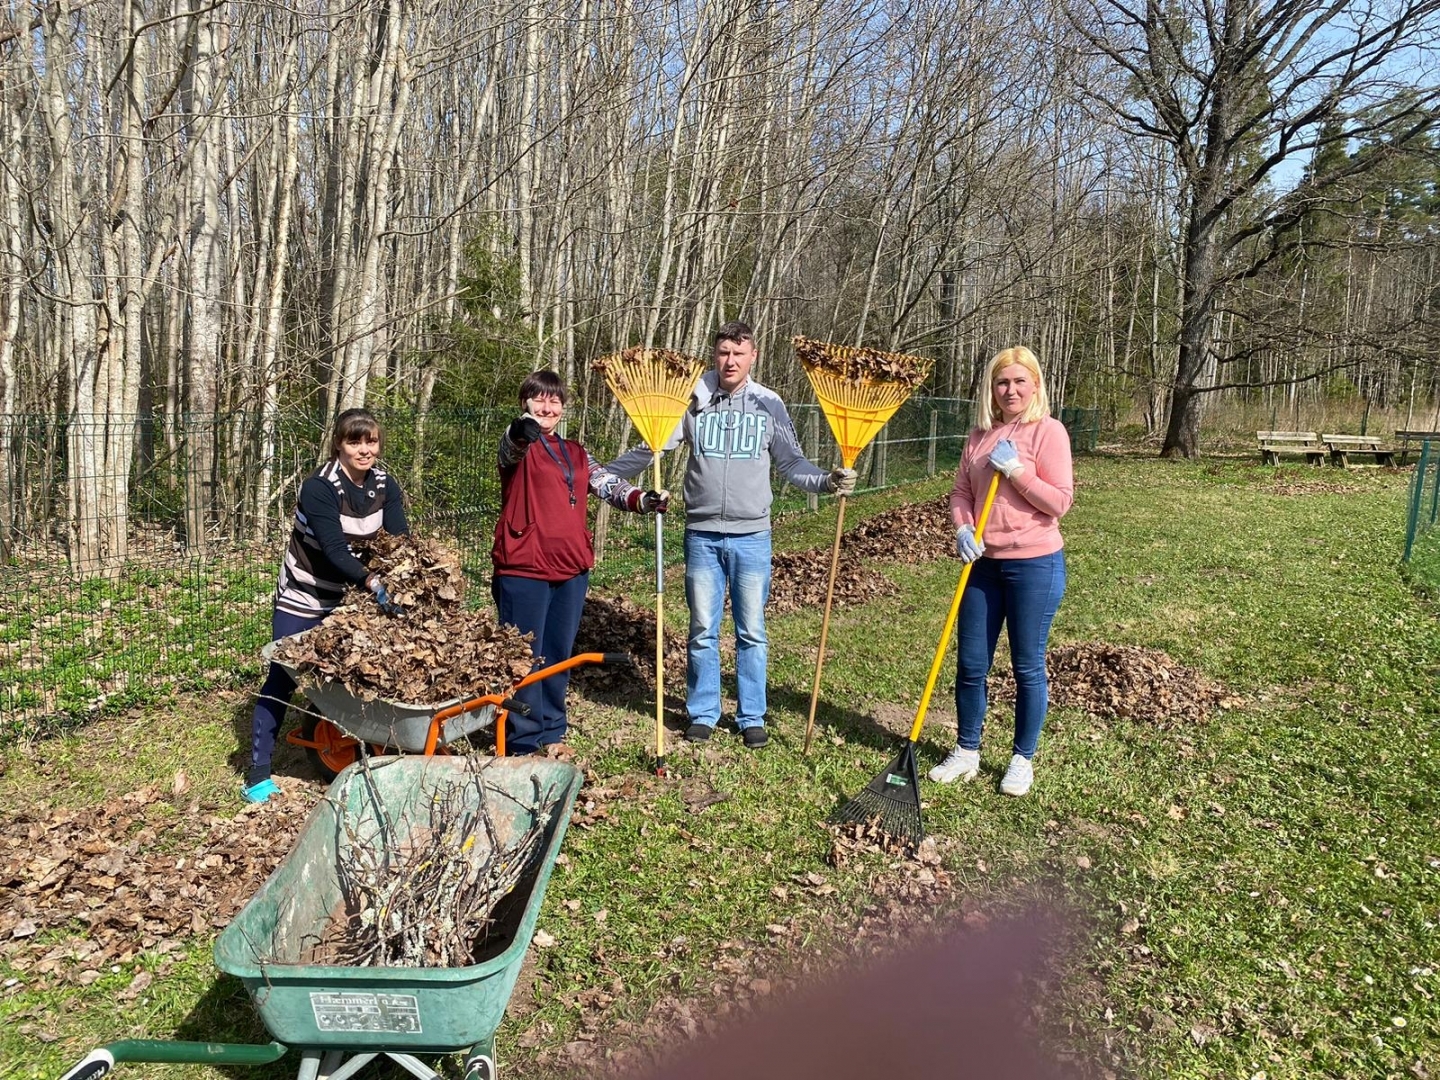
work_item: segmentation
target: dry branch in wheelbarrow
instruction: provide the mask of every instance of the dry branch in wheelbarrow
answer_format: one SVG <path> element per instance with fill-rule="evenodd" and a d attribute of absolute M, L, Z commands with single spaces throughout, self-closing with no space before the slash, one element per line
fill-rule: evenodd
<path fill-rule="evenodd" d="M 455 780 L 438 788 L 430 800 L 428 819 L 411 824 L 407 836 L 394 835 L 397 815 L 382 802 L 365 765 L 349 774 L 345 783 L 367 785 L 368 812 L 362 816 L 349 812 L 348 790 L 336 791 L 332 801 L 340 810 L 338 826 L 344 837 L 338 867 L 343 907 L 323 932 L 309 962 L 324 965 L 446 968 L 473 965 L 492 936 L 512 932 L 502 915 L 505 900 L 538 866 L 550 821 L 562 797 L 554 791 L 542 791 L 539 777 L 532 777 L 533 793 L 523 815 L 530 823 L 513 837 L 502 836 L 490 807 L 491 800 L 514 797 L 484 782 L 490 760 L 471 755 Z"/>
<path fill-rule="evenodd" d="M 381 610 L 367 589 L 347 589 L 344 603 L 317 627 L 277 643 L 274 658 L 300 672 L 302 681 L 337 682 L 362 702 L 380 698 L 417 705 L 502 693 L 530 672 L 536 661 L 530 651 L 532 637 L 498 621 L 492 610 L 464 610 L 465 582 L 457 554 L 437 542 L 409 536 L 397 537 L 382 533 L 369 543 L 369 565 L 380 573 L 401 612 L 392 615 Z"/>

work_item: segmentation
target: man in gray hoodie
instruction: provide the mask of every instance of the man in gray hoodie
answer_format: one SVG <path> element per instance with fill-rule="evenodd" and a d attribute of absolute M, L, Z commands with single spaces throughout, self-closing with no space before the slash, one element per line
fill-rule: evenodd
<path fill-rule="evenodd" d="M 757 749 L 769 742 L 765 728 L 768 645 L 764 616 L 771 580 L 771 462 L 788 482 L 806 492 L 853 493 L 857 474 L 851 469 L 824 470 L 805 459 L 784 402 L 778 395 L 749 377 L 757 355 L 752 328 L 741 321 L 722 324 L 714 335 L 713 368 L 698 382 L 689 407 L 664 451 L 686 445 L 691 449 L 684 480 L 686 593 L 690 614 L 687 678 L 688 741 L 708 740 L 720 718 L 719 630 L 728 591 L 736 631 L 737 725 L 746 747 Z M 654 458 L 644 445 L 626 452 L 604 468 L 620 477 L 637 478 Z"/>

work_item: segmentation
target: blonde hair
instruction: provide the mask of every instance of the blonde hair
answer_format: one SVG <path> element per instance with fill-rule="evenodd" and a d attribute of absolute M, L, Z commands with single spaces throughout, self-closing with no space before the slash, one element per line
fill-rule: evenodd
<path fill-rule="evenodd" d="M 1035 393 L 1025 411 L 1019 419 L 1023 423 L 1033 422 L 1050 415 L 1049 400 L 1044 378 L 1036 356 L 1028 347 L 1016 346 L 1001 351 L 994 355 L 986 366 L 982 381 L 986 392 L 978 405 L 977 426 L 983 430 L 988 430 L 1001 420 L 1000 411 L 995 405 L 994 384 L 998 372 L 1005 367 L 1018 364 L 1029 372 L 1035 384 Z"/>

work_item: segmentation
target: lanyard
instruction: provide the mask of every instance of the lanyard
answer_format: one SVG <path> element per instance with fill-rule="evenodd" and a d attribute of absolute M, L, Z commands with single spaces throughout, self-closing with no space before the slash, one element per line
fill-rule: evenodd
<path fill-rule="evenodd" d="M 573 507 L 577 504 L 574 488 L 574 468 L 563 439 L 559 439 L 560 455 L 558 456 L 549 444 L 548 438 L 542 433 L 540 441 L 547 454 L 561 470 L 569 495 L 569 505 Z"/>

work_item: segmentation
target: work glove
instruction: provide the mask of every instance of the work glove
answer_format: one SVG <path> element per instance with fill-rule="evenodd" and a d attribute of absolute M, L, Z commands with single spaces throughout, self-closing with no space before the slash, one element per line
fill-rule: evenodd
<path fill-rule="evenodd" d="M 627 496 L 627 507 L 632 511 L 644 513 L 664 513 L 668 509 L 671 495 L 668 490 L 657 491 L 653 490 L 643 491 L 635 489 Z"/>
<path fill-rule="evenodd" d="M 961 561 L 967 564 L 973 562 L 983 554 L 985 547 L 983 540 L 976 536 L 974 526 L 968 524 L 958 527 L 956 534 L 956 544 L 957 554 Z"/>
<path fill-rule="evenodd" d="M 827 480 L 828 490 L 832 493 L 843 496 L 848 496 L 853 494 L 856 488 L 857 480 L 857 474 L 855 470 L 843 467 L 832 470 Z"/>
<path fill-rule="evenodd" d="M 1012 480 L 1023 472 L 1025 467 L 1014 444 L 1009 439 L 999 441 L 990 454 L 989 462 L 995 470 Z"/>
<path fill-rule="evenodd" d="M 401 607 L 392 600 L 383 582 L 378 575 L 371 575 L 366 582 L 367 587 L 374 595 L 381 611 L 391 615 L 400 614 Z"/>
<path fill-rule="evenodd" d="M 516 418 L 508 427 L 508 436 L 511 442 L 517 447 L 522 448 L 541 438 L 541 429 L 537 421 L 527 414 Z"/>

